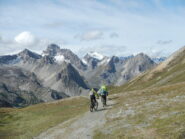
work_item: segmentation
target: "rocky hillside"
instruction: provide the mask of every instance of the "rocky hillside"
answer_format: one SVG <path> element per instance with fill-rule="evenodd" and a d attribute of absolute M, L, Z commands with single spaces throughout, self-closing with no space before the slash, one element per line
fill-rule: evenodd
<path fill-rule="evenodd" d="M 132 79 L 138 75 L 139 75 L 145 71 L 146 71 L 156 66 L 156 65 L 153 60 L 152 60 L 146 55 L 142 53 L 139 54 L 126 61 L 124 67 L 121 72 L 121 76 L 116 83 L 117 85 L 121 85 L 127 82 Z"/>
<path fill-rule="evenodd" d="M 124 85 L 125 86 L 119 87 L 125 90 L 131 90 L 147 88 L 160 87 L 160 86 L 169 85 L 177 83 L 184 82 L 185 80 L 185 75 L 184 77 L 185 71 L 184 72 L 185 62 L 185 46 L 178 51 L 173 54 L 167 59 L 151 70 L 148 71 L 134 79 Z"/>
<path fill-rule="evenodd" d="M 59 63 L 65 60 L 65 61 L 70 63 L 74 66 L 79 70 L 83 70 L 82 71 L 86 69 L 86 65 L 82 62 L 80 58 L 70 50 L 68 49 L 60 49 L 60 47 L 55 44 L 50 44 L 45 51 L 44 50 L 42 55 L 44 56 L 46 55 L 54 58 L 56 61 L 57 62 Z"/>
<path fill-rule="evenodd" d="M 100 57 L 99 58 L 91 56 L 92 54 L 91 55 L 87 54 L 83 59 L 84 63 L 87 63 L 88 67 L 88 69 L 85 73 L 86 80 L 87 80 L 90 85 L 90 86 L 97 87 L 102 84 L 114 85 L 118 85 L 118 86 L 123 84 L 130 80 L 136 76 L 149 69 L 153 68 L 156 64 L 146 55 L 142 53 L 135 56 L 126 58 L 125 59 L 114 56 L 110 57 L 111 58 L 107 57 L 98 55 Z"/>
<path fill-rule="evenodd" d="M 36 75 L 43 85 L 44 86 L 60 92 L 66 92 L 64 93 L 70 96 L 74 96 L 87 94 L 88 85 L 85 83 L 84 79 L 79 73 L 80 71 L 85 69 L 85 67 L 80 59 L 74 54 L 69 50 L 65 49 L 61 49 L 56 45 L 52 44 L 44 51 L 42 56 L 31 51 L 26 49 L 16 55 L 2 56 L 0 58 L 0 64 L 3 66 L 16 66 L 21 68 L 22 69 L 32 72 Z"/>
<path fill-rule="evenodd" d="M 0 107 L 15 107 L 13 106 L 19 107 L 42 102 L 46 102 L 55 100 L 63 98 L 66 98 L 67 96 L 66 94 L 62 92 L 58 92 L 48 88 L 43 87 L 42 84 L 37 78 L 35 74 L 24 70 L 17 67 L 0 67 Z"/>

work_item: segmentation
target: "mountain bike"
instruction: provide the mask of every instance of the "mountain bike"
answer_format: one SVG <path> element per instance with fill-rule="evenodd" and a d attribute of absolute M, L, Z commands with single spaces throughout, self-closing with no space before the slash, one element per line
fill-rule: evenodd
<path fill-rule="evenodd" d="M 97 110 L 98 108 L 98 102 L 95 100 L 94 99 L 90 105 L 90 111 L 92 112 Z"/>

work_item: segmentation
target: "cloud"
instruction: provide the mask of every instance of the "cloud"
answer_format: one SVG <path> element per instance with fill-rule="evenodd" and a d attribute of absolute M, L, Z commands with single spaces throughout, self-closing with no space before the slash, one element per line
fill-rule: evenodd
<path fill-rule="evenodd" d="M 19 32 L 26 30 L 33 32 L 39 37 L 43 37 L 55 43 L 57 43 L 63 39 L 68 43 L 69 48 L 77 50 L 81 48 L 81 46 L 97 46 L 102 47 L 102 44 L 112 44 L 116 47 L 123 44 L 128 46 L 127 52 L 133 52 L 143 51 L 155 43 L 157 48 L 161 50 L 168 46 L 167 50 L 171 52 L 184 45 L 185 41 L 184 37 L 185 33 L 184 22 L 185 22 L 184 13 L 184 4 L 179 0 L 168 3 L 168 1 L 156 0 L 147 1 L 145 0 L 138 1 L 138 0 L 85 0 L 57 0 L 33 1 L 17 0 L 14 2 L 1 2 L 0 6 L 1 16 L 0 25 L 2 37 L 7 37 L 7 40 L 0 44 L 0 53 L 5 52 L 5 46 L 10 47 L 10 43 L 12 48 L 9 52 L 15 51 L 15 47 L 21 48 L 25 45 L 19 43 L 15 43 L 12 38 Z M 34 45 L 26 46 L 27 47 L 41 50 L 43 46 L 37 44 L 41 44 L 40 39 L 36 37 L 39 41 Z M 161 43 L 157 44 L 156 40 L 168 40 L 168 38 L 172 38 L 174 43 L 166 45 L 168 43 Z M 109 50 L 106 52 L 118 53 L 117 50 L 113 51 L 114 49 L 110 46 Z M 109 35 L 114 31 L 122 37 L 116 37 L 116 35 Z M 92 31 L 96 30 L 100 33 L 87 33 Z M 124 55 L 126 51 L 122 51 Z M 110 39 L 111 37 L 115 39 Z"/>
<path fill-rule="evenodd" d="M 162 45 L 164 45 L 169 44 L 173 42 L 172 40 L 168 40 L 164 41 L 163 40 L 159 40 L 158 39 L 157 44 Z"/>
<path fill-rule="evenodd" d="M 17 35 L 12 39 L 7 39 L 3 37 L 1 37 L 0 42 L 0 55 L 10 54 L 14 54 L 19 52 L 26 48 L 37 52 L 40 53 L 41 53 L 41 51 L 47 47 L 47 45 L 51 43 L 51 41 L 44 39 L 40 39 L 36 37 L 31 33 L 27 31 L 23 31 L 25 32 L 20 33 Z"/>
<path fill-rule="evenodd" d="M 118 38 L 119 37 L 118 33 L 114 32 L 110 34 L 110 38 Z"/>
<path fill-rule="evenodd" d="M 101 39 L 103 38 L 103 32 L 98 30 L 92 30 L 94 31 L 89 31 L 82 34 L 79 34 L 74 37 L 77 38 L 78 38 L 82 41 L 91 41 Z"/>
<path fill-rule="evenodd" d="M 15 36 L 14 40 L 15 38 L 15 42 L 17 42 L 19 44 L 26 46 L 32 45 L 37 43 L 39 40 L 32 34 L 29 32 L 25 31 L 21 33 L 16 36 Z"/>

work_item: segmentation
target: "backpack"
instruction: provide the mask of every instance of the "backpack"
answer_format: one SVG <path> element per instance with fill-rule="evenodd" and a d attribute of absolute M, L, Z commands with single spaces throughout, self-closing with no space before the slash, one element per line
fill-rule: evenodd
<path fill-rule="evenodd" d="M 97 92 L 101 95 L 107 95 L 107 91 L 106 91 L 102 88 Z"/>

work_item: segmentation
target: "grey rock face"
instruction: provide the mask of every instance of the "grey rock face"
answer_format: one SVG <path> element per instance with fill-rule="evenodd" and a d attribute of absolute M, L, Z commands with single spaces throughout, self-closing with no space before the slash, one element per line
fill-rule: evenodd
<path fill-rule="evenodd" d="M 55 62 L 54 58 L 46 55 L 47 56 L 43 56 L 39 61 L 44 67 L 45 63 L 46 65 L 49 64 L 55 64 Z"/>
<path fill-rule="evenodd" d="M 113 56 L 110 58 L 104 59 L 100 61 L 97 60 L 96 67 L 97 68 L 88 68 L 88 69 L 85 76 L 89 84 L 94 87 L 98 87 L 102 84 L 115 85 L 121 85 L 125 83 L 141 73 L 155 66 L 155 63 L 146 55 L 142 53 L 135 56 L 131 56 L 126 58 L 121 58 L 114 56 Z M 86 55 L 84 59 L 88 62 L 90 62 L 89 66 L 90 65 L 91 67 L 92 62 L 92 58 L 88 58 L 87 55 Z M 104 61 L 106 62 L 101 62 Z"/>
<path fill-rule="evenodd" d="M 24 49 L 23 51 L 18 54 L 18 57 L 19 55 L 22 59 L 26 60 L 29 60 L 30 58 L 35 59 L 40 59 L 42 56 L 27 49 Z"/>
<path fill-rule="evenodd" d="M 88 87 L 86 83 L 85 84 L 84 80 L 79 73 L 71 64 L 67 63 L 60 71 L 61 72 L 58 72 L 56 76 L 56 80 L 59 85 L 60 86 L 56 86 L 56 84 L 53 89 L 58 90 L 65 90 L 66 94 L 71 95 L 69 96 L 74 96 L 81 95 L 86 93 L 87 95 L 87 91 Z"/>
<path fill-rule="evenodd" d="M 18 54 L 17 55 L 3 56 L 0 57 L 0 62 L 3 68 L 12 68 L 12 72 L 8 72 L 4 73 L 6 71 L 0 71 L 0 75 L 5 74 L 3 75 L 9 76 L 13 72 L 16 78 L 15 82 L 14 87 L 11 91 L 12 86 L 7 86 L 12 80 L 13 76 L 10 80 L 5 80 L 4 76 L 1 76 L 2 81 L 1 87 L 2 93 L 0 101 L 1 106 L 25 106 L 31 104 L 50 101 L 57 99 L 66 98 L 64 97 L 70 96 L 87 95 L 88 86 L 78 71 L 82 71 L 73 64 L 63 61 L 61 63 L 57 63 L 55 57 L 57 54 L 65 55 L 65 58 L 72 59 L 75 61 L 75 58 L 79 60 L 79 58 L 74 55 L 71 51 L 62 49 L 55 45 L 49 45 L 47 51 L 50 54 L 43 56 L 37 54 L 26 49 Z M 26 78 L 22 86 L 20 81 L 23 74 Z M 31 81 L 33 82 L 29 82 L 29 80 L 34 78 L 30 75 L 27 74 L 32 72 L 36 79 Z M 9 101 L 10 97 L 11 99 L 20 100 L 18 101 Z M 22 97 L 22 94 L 27 94 L 27 97 Z M 7 87 L 10 90 L 5 91 Z M 24 85 L 27 81 L 29 84 Z M 17 62 L 13 62 L 18 58 Z M 15 88 L 16 86 L 20 86 L 19 88 Z M 26 87 L 31 86 L 30 89 Z M 17 68 L 13 67 L 17 65 Z M 38 95 L 38 92 L 42 94 Z M 25 76 L 23 73 L 24 70 Z M 9 92 L 12 92 L 11 95 Z M 19 92 L 19 94 L 16 93 Z"/>
<path fill-rule="evenodd" d="M 117 80 L 116 85 L 120 85 L 127 82 L 129 80 L 130 80 L 141 73 L 149 69 L 150 69 L 156 65 L 154 61 L 153 61 L 146 55 L 142 53 L 139 54 L 132 58 L 128 60 L 127 61 L 124 66 L 122 70 L 121 71 L 121 75 L 119 79 Z"/>
<path fill-rule="evenodd" d="M 87 67 L 86 66 L 77 55 L 74 54 L 71 50 L 67 49 L 60 49 L 60 47 L 55 44 L 50 44 L 52 45 L 49 45 L 47 49 L 45 49 L 47 50 L 42 53 L 45 55 L 47 55 L 51 57 L 56 57 L 54 56 L 60 55 L 64 56 L 64 58 L 70 62 L 74 66 L 78 69 L 81 70 L 85 70 Z"/>
<path fill-rule="evenodd" d="M 50 44 L 45 51 L 43 51 L 44 56 L 45 55 L 48 55 L 52 57 L 57 55 L 60 51 L 60 47 L 58 45 L 54 44 Z"/>
<path fill-rule="evenodd" d="M 89 68 L 94 69 L 99 65 L 97 64 L 101 61 L 97 59 L 92 57 L 88 54 L 86 54 L 83 59 L 88 63 Z"/>
<path fill-rule="evenodd" d="M 18 60 L 18 56 L 16 55 L 6 55 L 4 56 L 0 56 L 0 65 L 9 65 L 10 64 L 17 63 L 18 62 L 17 58 Z"/>
<path fill-rule="evenodd" d="M 87 65 L 89 65 L 88 69 L 85 74 L 86 79 L 90 85 L 91 86 L 96 88 L 97 87 L 102 86 L 100 85 L 105 84 L 109 85 L 114 83 L 116 79 L 118 73 L 117 71 L 118 63 L 120 62 L 119 59 L 120 58 L 115 57 L 115 56 L 111 58 L 105 57 L 101 60 L 96 59 L 91 57 L 89 58 L 90 60 L 87 59 L 87 55 L 84 59 L 88 62 L 91 62 Z M 92 68 L 92 61 L 96 61 L 96 67 L 94 68 Z"/>
<path fill-rule="evenodd" d="M 0 56 L 0 65 L 8 65 L 12 66 L 10 65 L 15 65 L 21 62 L 33 62 L 38 59 L 42 58 L 42 56 L 31 51 L 27 49 L 23 50 L 23 51 L 19 53 L 14 55 L 10 55 Z"/>
<path fill-rule="evenodd" d="M 108 63 L 108 67 L 107 71 L 110 73 L 115 73 L 116 71 L 116 64 L 120 62 L 119 58 L 115 56 L 113 56 Z"/>
<path fill-rule="evenodd" d="M 62 92 L 58 92 L 48 88 L 43 87 L 41 83 L 37 78 L 35 74 L 21 69 L 17 67 L 1 67 L 0 70 L 0 107 L 20 107 L 42 102 L 46 102 L 67 97 L 67 95 Z"/>
<path fill-rule="evenodd" d="M 64 92 L 68 95 L 71 96 L 75 96 L 82 95 L 86 92 L 88 88 L 85 82 L 83 77 L 80 74 L 76 68 L 74 68 L 72 64 L 64 61 L 63 62 L 59 64 L 54 61 L 53 57 L 47 56 L 45 56 L 40 59 L 36 61 L 33 63 L 24 63 L 19 64 L 19 67 L 23 68 L 32 72 L 42 81 L 43 85 L 43 86 L 48 87 L 59 92 Z"/>

